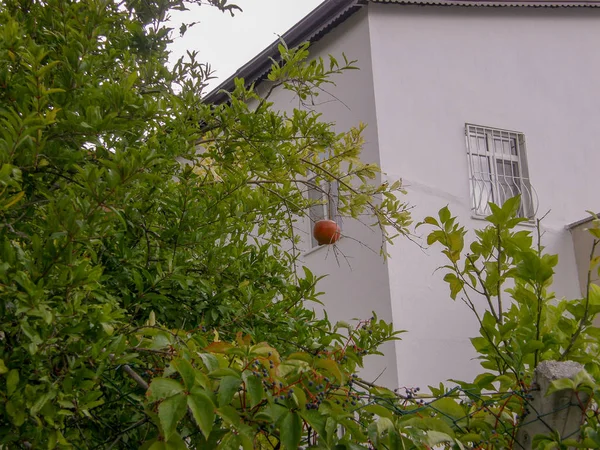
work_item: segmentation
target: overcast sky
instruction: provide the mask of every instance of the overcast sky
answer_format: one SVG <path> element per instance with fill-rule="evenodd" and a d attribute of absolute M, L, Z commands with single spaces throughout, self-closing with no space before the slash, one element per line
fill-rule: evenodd
<path fill-rule="evenodd" d="M 243 12 L 236 11 L 234 18 L 228 13 L 223 13 L 212 7 L 202 6 L 186 12 L 177 12 L 172 14 L 175 41 L 172 45 L 171 61 L 176 60 L 188 50 L 195 50 L 199 52 L 199 61 L 209 62 L 216 73 L 218 80 L 212 82 L 210 87 L 215 87 L 271 43 L 322 2 L 324 0 L 231 0 L 231 3 L 236 4 L 242 8 Z M 183 23 L 200 22 L 187 31 L 183 38 L 179 37 L 179 25 Z"/>

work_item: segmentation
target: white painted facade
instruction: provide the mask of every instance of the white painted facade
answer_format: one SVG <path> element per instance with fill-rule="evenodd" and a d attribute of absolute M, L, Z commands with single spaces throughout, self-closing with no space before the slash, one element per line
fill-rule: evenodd
<path fill-rule="evenodd" d="M 447 204 L 469 230 L 486 225 L 483 221 L 472 218 L 465 138 L 465 122 L 522 132 L 525 136 L 530 179 L 538 197 L 538 216 L 552 210 L 543 223 L 545 247 L 561 256 L 554 283 L 556 295 L 576 298 L 580 293 L 572 236 L 565 226 L 586 216 L 585 210 L 600 210 L 596 183 L 600 157 L 600 50 L 600 9 L 415 6 L 371 3 L 330 32 L 312 46 L 313 56 L 339 55 L 344 51 L 350 59 L 359 59 L 360 71 L 351 71 L 335 79 L 337 84 L 328 90 L 341 101 L 325 103 L 318 107 L 325 120 L 333 121 L 340 131 L 362 122 L 368 123 L 364 159 L 379 163 L 389 180 L 404 179 L 416 223 Z M 468 338 L 477 335 L 477 324 L 464 303 L 451 301 L 442 271 L 434 273 L 445 262 L 437 247 L 425 250 L 403 239 L 388 249 L 392 258 L 385 264 L 377 253 L 381 240 L 377 233 L 356 222 L 345 222 L 338 260 L 328 246 L 306 254 L 303 260 L 316 274 L 330 274 L 321 284 L 328 314 L 333 321 L 369 317 L 372 310 L 406 332 L 400 341 L 384 347 L 385 357 L 372 358 L 362 375 L 377 381 L 392 387 L 436 385 L 448 379 L 470 379 L 480 370 Z M 275 98 L 275 104 L 283 109 L 290 107 L 286 100 Z M 358 240 L 376 251 L 366 249 Z"/>

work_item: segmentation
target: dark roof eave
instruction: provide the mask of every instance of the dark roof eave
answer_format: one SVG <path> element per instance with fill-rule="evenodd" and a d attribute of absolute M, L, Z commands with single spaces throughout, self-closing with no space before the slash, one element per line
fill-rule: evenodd
<path fill-rule="evenodd" d="M 250 84 L 265 78 L 272 64 L 272 59 L 278 59 L 279 55 L 278 47 L 282 40 L 288 46 L 292 48 L 308 41 L 312 42 L 318 39 L 339 23 L 358 10 L 367 1 L 361 0 L 331 0 L 323 3 L 305 17 L 277 40 L 239 69 L 212 91 L 203 99 L 205 103 L 218 104 L 227 101 L 228 95 L 234 88 L 234 79 L 243 78 Z"/>
<path fill-rule="evenodd" d="M 436 6 L 459 6 L 482 7 L 524 7 L 557 8 L 572 8 L 583 7 L 600 8 L 600 0 L 368 0 L 372 3 L 398 4 L 409 5 Z"/>

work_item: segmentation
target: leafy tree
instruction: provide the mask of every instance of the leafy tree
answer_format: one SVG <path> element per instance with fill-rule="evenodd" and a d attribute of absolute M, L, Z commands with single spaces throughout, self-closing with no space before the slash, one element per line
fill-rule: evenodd
<path fill-rule="evenodd" d="M 446 208 L 424 222 L 434 227 L 428 244 L 441 243 L 449 260 L 447 278 L 453 299 L 460 295 L 481 321 L 481 336 L 472 339 L 486 371 L 472 382 L 430 389 L 429 395 L 408 387 L 396 392 L 372 384 L 356 375 L 366 355 L 376 354 L 380 344 L 399 335 L 375 316 L 352 325 L 317 318 L 305 302 L 318 301 L 317 278 L 308 270 L 298 273 L 297 226 L 312 203 L 305 194 L 309 183 L 338 182 L 342 215 L 373 214 L 387 242 L 396 234 L 407 235 L 411 216 L 398 196 L 402 186 L 373 184 L 378 168 L 360 162 L 361 127 L 338 135 L 311 109 L 297 109 L 288 114 L 273 111 L 267 94 L 262 96 L 239 80 L 226 105 L 204 105 L 201 95 L 210 71 L 191 53 L 167 71 L 168 11 L 186 7 L 183 1 L 46 0 L 0 0 L 0 309 L 0 444 L 1 448 L 222 448 L 431 448 L 515 448 L 515 434 L 526 418 L 532 371 L 542 359 L 572 359 L 586 364 L 578 383 L 562 381 L 554 387 L 586 391 L 594 399 L 586 406 L 582 445 L 597 449 L 598 331 L 591 323 L 600 305 L 599 289 L 590 282 L 585 299 L 557 302 L 549 292 L 556 257 L 545 255 L 528 231 L 516 231 L 516 199 L 494 208 L 489 222 L 465 255 L 465 231 Z M 269 79 L 273 88 L 287 89 L 304 101 L 330 82 L 330 78 L 354 67 L 352 60 L 309 60 L 306 46 L 291 50 L 281 46 L 281 62 L 273 64 Z M 573 443 L 555 434 L 537 440 L 541 448 L 562 448 Z M 236 8 L 222 0 L 209 0 L 212 5 L 231 12 Z M 485 299 L 487 311 L 479 311 L 474 296 Z"/>
<path fill-rule="evenodd" d="M 600 448 L 598 413 L 600 370 L 600 328 L 594 325 L 594 319 L 600 312 L 600 287 L 591 282 L 593 273 L 600 273 L 600 259 L 595 251 L 600 242 L 600 220 L 595 216 L 588 230 L 593 238 L 585 297 L 578 299 L 557 299 L 551 289 L 558 256 L 545 253 L 542 238 L 541 218 L 537 220 L 535 237 L 530 230 L 517 228 L 525 219 L 517 217 L 521 198 L 515 197 L 500 206 L 490 204 L 492 213 L 487 219 L 489 226 L 475 232 L 475 238 L 467 248 L 465 230 L 446 207 L 440 210 L 437 218 L 427 216 L 421 224 L 433 227 L 427 239 L 429 245 L 440 244 L 447 259 L 445 280 L 449 285 L 452 299 L 460 298 L 480 323 L 480 335 L 471 339 L 485 372 L 478 375 L 473 382 L 456 381 L 458 387 L 433 389 L 432 394 L 442 398 L 433 401 L 432 406 L 443 400 L 443 415 L 451 417 L 451 433 L 441 438 L 445 443 L 454 440 L 480 448 L 523 448 L 517 438 L 517 432 L 522 426 L 547 419 L 535 409 L 532 395 L 536 390 L 533 377 L 534 371 L 541 361 L 573 361 L 583 364 L 584 370 L 573 380 L 556 380 L 548 393 L 568 389 L 573 391 L 582 413 L 581 441 L 575 436 L 560 436 L 560 430 L 547 426 L 547 435 L 534 438 L 532 447 L 546 450 L 574 448 Z M 566 405 L 556 405 L 557 413 Z"/>
<path fill-rule="evenodd" d="M 227 104 L 215 106 L 201 102 L 209 70 L 191 53 L 171 70 L 165 67 L 170 31 L 165 24 L 169 9 L 186 7 L 182 1 L 2 1 L 0 11 L 0 228 L 1 363 L 0 442 L 11 447 L 137 448 L 143 443 L 152 448 L 183 446 L 182 437 L 197 447 L 221 441 L 221 446 L 251 445 L 250 434 L 275 422 L 250 416 L 268 409 L 289 433 L 259 432 L 256 442 L 279 439 L 291 448 L 300 440 L 302 418 L 294 408 L 316 408 L 325 393 L 345 384 L 364 356 L 395 335 L 390 326 L 374 319 L 345 335 L 303 305 L 307 301 L 317 301 L 316 278 L 308 270 L 297 274 L 297 225 L 312 203 L 305 197 L 309 174 L 316 184 L 336 180 L 339 185 L 341 215 L 356 216 L 370 211 L 380 225 L 404 233 L 411 217 L 395 196 L 401 185 L 372 185 L 378 168 L 360 162 L 361 128 L 337 135 L 314 111 L 298 109 L 287 115 L 273 110 L 268 100 L 239 81 Z M 309 61 L 307 49 L 289 50 L 282 46 L 282 62 L 273 64 L 270 81 L 306 99 L 332 76 L 353 67 L 351 60 Z M 306 376 L 316 383 L 312 395 L 291 397 L 291 385 L 301 383 Z M 273 398 L 284 396 L 290 407 L 274 407 Z M 215 0 L 209 3 L 226 10 L 234 6 Z M 185 384 L 170 378 L 178 370 Z M 285 373 L 279 356 L 289 359 Z M 240 398 L 240 385 L 251 398 Z M 262 381 L 269 372 L 269 387 Z"/>

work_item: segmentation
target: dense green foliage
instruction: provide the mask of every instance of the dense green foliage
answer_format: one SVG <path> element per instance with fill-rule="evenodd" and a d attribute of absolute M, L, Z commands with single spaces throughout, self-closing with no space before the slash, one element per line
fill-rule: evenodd
<path fill-rule="evenodd" d="M 375 317 L 352 324 L 333 324 L 314 315 L 307 302 L 318 301 L 317 277 L 298 267 L 299 226 L 311 204 L 306 195 L 309 180 L 338 183 L 340 214 L 351 217 L 371 214 L 389 242 L 395 234 L 405 235 L 411 218 L 399 197 L 400 183 L 376 185 L 377 168 L 360 162 L 361 128 L 338 135 L 311 109 L 297 109 L 287 115 L 273 110 L 268 99 L 239 81 L 227 104 L 215 106 L 202 103 L 202 91 L 209 73 L 192 55 L 166 70 L 169 31 L 164 25 L 169 9 L 186 7 L 181 1 L 44 0 L 0 0 L 0 448 L 223 448 L 345 448 L 514 447 L 514 430 L 522 423 L 532 371 L 543 358 L 575 359 L 587 365 L 586 390 L 598 389 L 597 329 L 590 324 L 600 305 L 600 290 L 591 284 L 585 300 L 553 302 L 549 288 L 556 259 L 533 246 L 529 232 L 516 231 L 515 201 L 496 208 L 467 257 L 463 253 L 465 234 L 446 209 L 424 221 L 434 227 L 429 243 L 441 242 L 450 261 L 447 278 L 454 298 L 460 293 L 475 312 L 469 293 L 477 292 L 488 300 L 489 312 L 481 313 L 482 335 L 473 341 L 488 372 L 458 389 L 436 388 L 431 398 L 409 389 L 397 393 L 371 384 L 356 375 L 366 355 L 377 354 L 378 345 L 397 336 L 390 325 Z M 282 62 L 273 64 L 269 82 L 306 100 L 341 72 L 353 68 L 353 61 L 309 60 L 306 46 L 291 51 L 281 46 Z M 598 447 L 595 413 L 589 408 L 585 444 Z M 514 302 L 501 299 L 507 282 Z M 210 0 L 215 7 L 234 9 L 224 1 Z"/>
<path fill-rule="evenodd" d="M 480 336 L 470 339 L 486 372 L 479 374 L 472 383 L 456 381 L 465 395 L 465 417 L 473 420 L 462 421 L 470 439 L 482 439 L 485 448 L 522 448 L 516 440 L 517 432 L 520 427 L 545 418 L 533 408 L 531 393 L 537 389 L 533 377 L 535 369 L 541 361 L 574 361 L 582 364 L 584 369 L 575 380 L 557 380 L 551 390 L 572 389 L 578 399 L 580 392 L 590 399 L 580 401 L 583 443 L 577 441 L 577 436 L 561 436 L 560 431 L 547 427 L 547 435 L 534 439 L 534 448 L 547 450 L 577 446 L 581 448 L 600 448 L 597 401 L 600 397 L 600 328 L 594 325 L 594 319 L 600 312 L 600 287 L 592 282 L 592 275 L 600 272 L 600 257 L 594 252 L 600 241 L 600 220 L 595 216 L 588 230 L 593 236 L 586 296 L 579 299 L 556 299 L 551 289 L 558 256 L 545 253 L 542 243 L 541 220 L 537 221 L 535 240 L 529 227 L 518 227 L 525 219 L 516 217 L 521 198 L 516 197 L 506 201 L 501 207 L 490 203 L 492 214 L 486 218 L 490 225 L 484 229 L 476 231 L 476 239 L 465 249 L 466 231 L 446 207 L 439 210 L 439 218 L 427 217 L 422 224 L 434 227 L 428 238 L 428 244 L 440 243 L 448 262 L 444 279 L 448 282 L 453 300 L 459 297 L 476 317 L 480 325 Z M 441 396 L 445 392 L 443 388 L 433 393 Z M 565 407 L 557 404 L 557 411 Z M 459 426 L 462 435 L 466 431 Z"/>
<path fill-rule="evenodd" d="M 326 353 L 341 338 L 325 320 L 319 320 L 302 303 L 316 299 L 315 278 L 308 270 L 299 278 L 295 270 L 298 222 L 310 205 L 305 195 L 309 172 L 320 181 L 338 180 L 340 195 L 339 213 L 356 216 L 368 210 L 402 234 L 410 217 L 392 194 L 399 186 L 371 186 L 377 168 L 358 161 L 362 141 L 358 129 L 338 136 L 312 111 L 295 110 L 290 116 L 271 110 L 268 101 L 239 83 L 228 104 L 214 107 L 201 103 L 202 90 L 208 73 L 192 54 L 169 71 L 166 67 L 169 30 L 164 26 L 168 8 L 185 7 L 182 2 L 5 1 L 0 5 L 0 253 L 0 285 L 2 324 L 0 354 L 3 364 L 0 440 L 17 445 L 72 445 L 88 448 L 114 443 L 133 446 L 173 432 L 149 422 L 143 392 L 123 368 L 133 366 L 147 381 L 163 372 L 183 342 L 203 348 L 214 340 L 233 341 L 240 332 L 256 343 L 271 341 L 285 355 L 303 348 Z M 304 96 L 352 64 L 348 61 L 308 62 L 306 48 L 291 52 L 282 47 L 283 64 L 273 66 L 272 82 Z M 362 333 L 349 365 L 360 363 L 363 354 L 394 335 L 384 323 L 374 324 L 375 334 Z M 232 393 L 218 397 L 220 407 L 230 402 Z M 374 199 L 380 193 L 388 194 L 387 201 Z M 213 5 L 226 9 L 228 5 L 214 1 Z"/>

